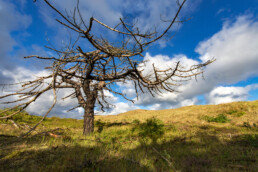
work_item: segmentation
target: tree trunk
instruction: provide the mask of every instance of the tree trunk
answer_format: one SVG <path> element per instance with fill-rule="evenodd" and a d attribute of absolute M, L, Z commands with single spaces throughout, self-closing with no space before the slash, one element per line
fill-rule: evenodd
<path fill-rule="evenodd" d="M 91 81 L 87 80 L 86 79 L 83 83 L 83 89 L 86 96 L 86 100 L 87 101 L 82 101 L 83 104 L 85 102 L 85 106 L 83 106 L 85 111 L 84 114 L 84 122 L 83 131 L 83 135 L 89 135 L 93 133 L 94 129 L 94 108 L 97 97 L 98 92 L 98 88 L 96 85 L 92 90 L 90 85 Z"/>
<path fill-rule="evenodd" d="M 89 135 L 93 133 L 94 129 L 94 107 L 95 101 L 93 100 L 94 101 L 89 101 L 86 103 L 84 115 L 84 120 L 83 131 L 83 135 Z"/>

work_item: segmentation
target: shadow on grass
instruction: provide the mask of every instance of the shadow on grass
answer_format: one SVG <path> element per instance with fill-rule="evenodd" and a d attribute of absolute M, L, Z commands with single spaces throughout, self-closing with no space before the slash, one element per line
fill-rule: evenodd
<path fill-rule="evenodd" d="M 69 172 L 90 171 L 132 171 L 132 169 L 137 169 L 137 171 L 151 171 L 146 167 L 141 165 L 136 162 L 131 161 L 124 158 L 123 157 L 109 156 L 106 149 L 106 145 L 100 145 L 92 147 L 84 147 L 79 145 L 71 146 L 59 145 L 57 146 L 51 146 L 45 149 L 35 150 L 31 150 L 19 152 L 12 153 L 5 157 L 0 157 L 0 171 L 50 171 L 65 171 Z M 10 145 L 1 145 L 1 148 L 5 148 L 10 149 Z M 21 140 L 20 145 L 23 143 L 29 141 Z M 14 142 L 12 147 L 18 144 Z"/>
<path fill-rule="evenodd" d="M 22 139 L 12 143 L 14 138 L 10 137 L 0 137 L 0 146 L 1 150 L 0 159 L 0 171 L 65 171 L 69 172 L 84 171 L 169 171 L 175 169 L 181 171 L 254 171 L 258 171 L 257 164 L 257 151 L 258 135 L 240 135 L 230 136 L 226 139 L 221 139 L 216 136 L 201 130 L 189 138 L 179 137 L 169 141 L 163 140 L 161 144 L 151 144 L 141 145 L 133 149 L 123 149 L 118 147 L 123 143 L 113 143 L 113 146 L 106 143 L 99 143 L 94 146 L 83 146 L 74 144 L 73 146 L 65 146 L 65 144 L 58 144 L 55 146 L 47 146 L 44 149 L 28 148 L 24 151 L 12 151 L 26 144 L 30 146 L 36 145 L 42 142 L 42 137 Z M 223 133 L 223 127 L 219 130 Z M 109 154 L 111 150 L 113 153 Z"/>

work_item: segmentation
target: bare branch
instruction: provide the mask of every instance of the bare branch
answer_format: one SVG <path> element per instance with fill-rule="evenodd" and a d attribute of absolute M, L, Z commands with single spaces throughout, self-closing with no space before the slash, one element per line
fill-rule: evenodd
<path fill-rule="evenodd" d="M 170 29 L 176 21 L 176 19 L 177 19 L 180 12 L 182 8 L 186 1 L 187 0 L 185 0 L 180 4 L 178 0 L 177 3 L 178 1 L 179 8 L 176 14 L 170 24 L 167 28 L 161 35 L 154 39 L 148 42 L 143 44 L 145 46 L 157 41 L 158 40 L 162 38 Z"/>
<path fill-rule="evenodd" d="M 33 80 L 19 83 L 21 87 L 16 92 L 0 96 L 0 99 L 13 97 L 14 99 L 5 101 L 6 104 L 17 103 L 21 103 L 11 108 L 16 110 L 10 114 L 6 114 L 7 110 L 2 111 L 0 119 L 9 119 L 20 112 L 25 109 L 45 93 L 51 90 L 53 90 L 54 100 L 51 106 L 39 122 L 22 136 L 27 136 L 45 119 L 57 103 L 57 91 L 60 89 L 65 89 L 69 88 L 72 92 L 62 98 L 64 100 L 70 98 L 76 98 L 79 104 L 68 111 L 81 107 L 85 110 L 84 119 L 84 134 L 89 134 L 93 132 L 94 122 L 94 112 L 95 104 L 98 103 L 103 111 L 111 105 L 108 101 L 109 99 L 105 91 L 123 98 L 134 103 L 134 99 L 126 96 L 124 92 L 116 89 L 115 83 L 126 83 L 126 81 L 132 81 L 137 100 L 140 93 L 148 92 L 153 96 L 167 92 L 177 92 L 176 88 L 193 77 L 203 74 L 203 68 L 214 61 L 213 59 L 202 64 L 194 65 L 189 67 L 183 66 L 178 62 L 171 67 L 163 68 L 158 68 L 156 64 L 152 64 L 152 69 L 146 73 L 145 69 L 148 63 L 147 61 L 142 61 L 143 53 L 152 43 L 156 42 L 168 34 L 175 23 L 181 22 L 185 22 L 184 20 L 178 21 L 179 14 L 186 1 L 178 2 L 178 10 L 171 20 L 167 20 L 162 22 L 170 22 L 164 31 L 158 32 L 155 28 L 143 33 L 140 28 L 137 28 L 137 23 L 129 24 L 121 18 L 119 23 L 115 27 L 111 27 L 104 23 L 93 17 L 85 20 L 79 9 L 80 5 L 78 0 L 75 9 L 69 13 L 67 12 L 62 12 L 51 4 L 48 0 L 43 1 L 60 16 L 56 21 L 69 30 L 70 38 L 64 48 L 55 48 L 51 43 L 47 48 L 56 54 L 51 57 L 44 57 L 37 55 L 31 55 L 24 58 L 33 58 L 47 61 L 51 64 L 45 69 L 50 72 L 45 76 L 40 76 Z M 103 32 L 110 31 L 118 35 L 117 40 L 109 37 L 98 36 L 94 31 L 95 25 L 102 28 Z M 74 32 L 76 36 L 74 41 L 70 32 Z M 78 39 L 86 41 L 81 44 Z"/>

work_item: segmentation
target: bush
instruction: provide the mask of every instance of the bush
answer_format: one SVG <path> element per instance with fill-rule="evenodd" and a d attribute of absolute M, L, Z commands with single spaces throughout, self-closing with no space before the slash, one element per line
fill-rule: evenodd
<path fill-rule="evenodd" d="M 165 131 L 164 124 L 161 120 L 154 118 L 149 118 L 151 119 L 147 119 L 146 122 L 140 123 L 141 122 L 137 120 L 133 121 L 134 128 L 133 126 L 132 131 L 133 132 L 137 132 L 138 136 L 140 136 L 140 138 L 144 139 L 148 138 L 152 140 L 152 142 L 156 143 L 158 139 L 162 137 L 164 135 Z"/>
<path fill-rule="evenodd" d="M 205 116 L 204 119 L 208 122 L 225 123 L 230 121 L 230 119 L 228 119 L 226 115 L 222 114 L 220 114 L 216 117 Z"/>
<path fill-rule="evenodd" d="M 239 111 L 233 110 L 228 112 L 227 113 L 231 115 L 237 113 Z"/>
<path fill-rule="evenodd" d="M 234 110 L 228 112 L 226 113 L 232 115 L 236 117 L 240 117 L 244 115 L 245 113 L 246 112 L 241 112 Z"/>

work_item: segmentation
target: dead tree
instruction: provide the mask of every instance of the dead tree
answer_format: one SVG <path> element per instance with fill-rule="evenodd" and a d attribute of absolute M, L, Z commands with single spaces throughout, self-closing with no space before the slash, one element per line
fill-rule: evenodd
<path fill-rule="evenodd" d="M 162 32 L 152 31 L 143 32 L 135 25 L 126 23 L 122 17 L 116 27 L 111 27 L 93 17 L 88 20 L 84 20 L 79 8 L 79 0 L 72 16 L 63 13 L 54 6 L 47 0 L 43 1 L 58 14 L 61 19 L 56 19 L 60 24 L 77 34 L 80 39 L 88 42 L 94 48 L 93 51 L 88 51 L 78 44 L 69 45 L 65 50 L 48 47 L 56 53 L 57 57 L 44 57 L 36 55 L 28 56 L 24 58 L 35 58 L 51 62 L 51 64 L 47 69 L 52 73 L 47 76 L 41 76 L 34 80 L 22 83 L 22 88 L 14 93 L 2 96 L 1 98 L 12 96 L 19 96 L 17 100 L 4 103 L 13 103 L 22 102 L 13 108 L 19 107 L 19 110 L 9 115 L 1 115 L 0 119 L 10 119 L 15 115 L 26 108 L 43 94 L 51 90 L 53 91 L 54 101 L 52 105 L 39 123 L 30 129 L 26 134 L 30 133 L 34 129 L 43 121 L 56 104 L 57 98 L 56 93 L 58 89 L 64 89 L 69 88 L 74 90 L 72 94 L 63 98 L 76 98 L 78 101 L 78 106 L 73 108 L 81 107 L 85 110 L 84 115 L 83 135 L 90 135 L 94 130 L 94 112 L 95 104 L 99 104 L 102 110 L 109 105 L 106 99 L 106 93 L 109 92 L 113 94 L 121 96 L 127 100 L 132 101 L 124 93 L 114 90 L 114 84 L 129 81 L 134 84 L 136 96 L 138 97 L 140 93 L 150 92 L 153 95 L 162 93 L 162 91 L 174 92 L 176 87 L 180 85 L 184 81 L 203 73 L 203 67 L 211 63 L 211 61 L 187 68 L 183 66 L 178 61 L 172 68 L 160 69 L 153 64 L 152 73 L 144 73 L 144 66 L 146 62 L 141 60 L 143 56 L 142 53 L 152 44 L 158 41 L 169 33 L 173 25 L 179 22 L 178 17 L 181 10 L 186 0 L 181 2 L 177 1 L 178 6 L 178 10 L 171 20 L 167 21 L 168 25 Z M 117 34 L 118 41 L 113 41 L 102 36 L 97 36 L 94 32 L 94 25 L 98 25 L 105 29 Z M 48 83 L 46 87 L 43 83 Z M 0 113 L 4 114 L 6 110 Z"/>

